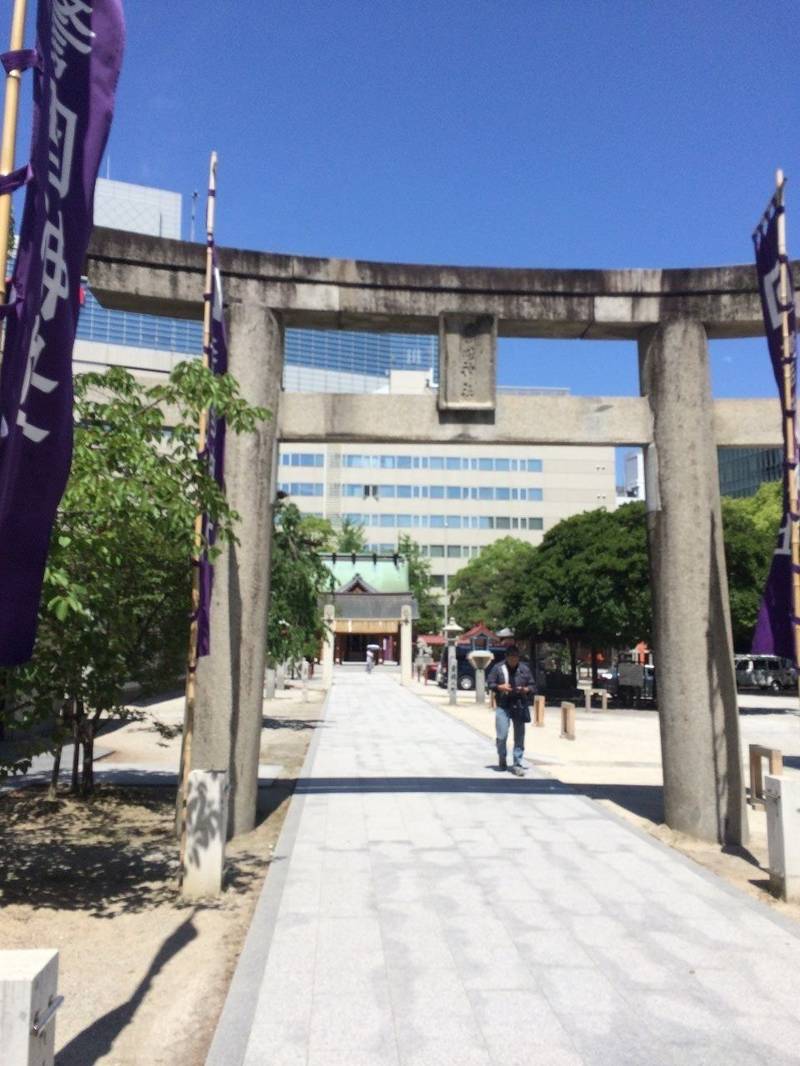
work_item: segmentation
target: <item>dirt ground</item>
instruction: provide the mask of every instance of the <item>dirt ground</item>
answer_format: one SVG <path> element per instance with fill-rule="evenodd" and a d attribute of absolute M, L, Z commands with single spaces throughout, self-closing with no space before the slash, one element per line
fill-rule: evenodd
<path fill-rule="evenodd" d="M 575 788 L 739 888 L 783 914 L 800 922 L 800 904 L 786 903 L 773 897 L 768 890 L 769 881 L 766 818 L 763 808 L 747 808 L 750 837 L 747 847 L 725 847 L 697 840 L 669 829 L 663 822 L 662 776 L 658 716 L 653 710 L 576 711 L 576 741 L 560 738 L 560 708 L 547 706 L 545 728 L 527 727 L 525 757 L 534 767 Z M 749 788 L 748 743 L 757 743 L 783 750 L 786 775 L 800 774 L 800 721 L 797 716 L 796 698 L 740 697 L 740 723 L 746 784 Z M 487 707 L 476 706 L 474 693 L 459 693 L 457 707 L 449 707 L 446 689 L 414 683 L 414 691 L 488 737 L 494 739 L 494 714 Z M 486 754 L 493 759 L 493 745 Z M 792 708 L 781 708 L 782 703 L 792 704 Z"/>
<path fill-rule="evenodd" d="M 9 791 L 0 797 L 0 948 L 57 948 L 60 953 L 59 991 L 66 997 L 56 1025 L 57 1066 L 199 1066 L 203 1062 L 287 810 L 294 783 L 321 713 L 323 692 L 312 688 L 305 704 L 298 689 L 288 689 L 265 705 L 261 762 L 279 765 L 279 777 L 262 793 L 258 828 L 229 844 L 226 889 L 220 900 L 184 905 L 176 891 L 177 848 L 174 836 L 174 788 L 99 786 L 95 798 L 86 803 L 64 797 L 53 804 L 40 786 Z M 146 708 L 144 717 L 104 736 L 101 745 L 114 751 L 102 764 L 148 762 L 174 767 L 180 740 L 176 726 L 181 700 Z"/>

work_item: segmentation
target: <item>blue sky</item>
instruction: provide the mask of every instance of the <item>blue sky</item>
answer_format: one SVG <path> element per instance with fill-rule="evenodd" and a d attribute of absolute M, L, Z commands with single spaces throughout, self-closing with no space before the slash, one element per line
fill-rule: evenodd
<path fill-rule="evenodd" d="M 523 0 L 408 0 L 378 3 L 309 0 L 127 0 L 128 45 L 110 146 L 110 176 L 182 191 L 187 207 L 194 189 L 204 187 L 209 149 L 220 152 L 219 241 L 226 244 L 285 252 L 417 262 L 556 267 L 684 266 L 751 261 L 751 230 L 771 191 L 776 165 L 789 175 L 789 247 L 800 258 L 800 98 L 797 86 L 800 4 L 793 2 L 728 0 Z M 499 367 L 503 383 L 562 385 L 587 394 L 637 392 L 634 345 L 542 341 L 503 343 Z M 712 346 L 714 388 L 717 395 L 772 395 L 774 386 L 763 341 L 741 341 Z"/>

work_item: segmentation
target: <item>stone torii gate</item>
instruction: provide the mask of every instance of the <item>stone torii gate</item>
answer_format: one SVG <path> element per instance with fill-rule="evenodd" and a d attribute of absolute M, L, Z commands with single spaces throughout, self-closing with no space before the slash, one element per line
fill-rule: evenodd
<path fill-rule="evenodd" d="M 548 444 L 642 446 L 644 452 L 666 818 L 672 828 L 713 841 L 743 843 L 747 832 L 717 470 L 716 446 L 777 446 L 781 440 L 778 404 L 765 400 L 711 400 L 707 339 L 755 336 L 763 332 L 755 269 L 743 266 L 677 270 L 539 270 L 421 266 L 303 257 L 221 249 L 229 332 L 229 367 L 248 402 L 269 407 L 274 417 L 254 434 L 228 438 L 225 481 L 231 506 L 240 513 L 239 545 L 225 549 L 217 563 L 214 588 L 212 653 L 199 664 L 193 767 L 230 770 L 232 835 L 254 826 L 261 723 L 272 510 L 278 441 Z M 281 393 L 285 327 L 439 333 L 441 386 L 437 397 Z M 105 307 L 191 319 L 201 317 L 205 251 L 201 245 L 97 229 L 88 255 L 87 272 L 92 290 Z M 496 336 L 637 340 L 641 397 L 495 396 Z"/>

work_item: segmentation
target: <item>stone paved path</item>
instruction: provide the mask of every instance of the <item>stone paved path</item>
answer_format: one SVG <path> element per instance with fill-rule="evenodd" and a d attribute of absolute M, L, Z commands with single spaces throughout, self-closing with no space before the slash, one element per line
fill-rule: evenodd
<path fill-rule="evenodd" d="M 573 1066 L 786 1064 L 800 1062 L 800 941 L 792 925 L 566 788 L 530 774 L 524 781 L 493 771 L 493 745 L 379 673 L 371 675 L 337 674 L 308 775 L 292 801 L 302 807 L 287 864 L 269 951 L 243 1056 L 247 1066 L 490 1066 Z"/>

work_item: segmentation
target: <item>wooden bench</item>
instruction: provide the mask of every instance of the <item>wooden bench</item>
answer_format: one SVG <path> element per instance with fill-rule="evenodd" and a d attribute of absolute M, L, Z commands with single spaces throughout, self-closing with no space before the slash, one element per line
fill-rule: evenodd
<path fill-rule="evenodd" d="M 592 700 L 594 696 L 599 696 L 601 700 L 601 707 L 602 711 L 608 711 L 608 691 L 604 688 L 589 688 L 585 690 L 585 709 L 587 712 L 592 710 Z"/>

